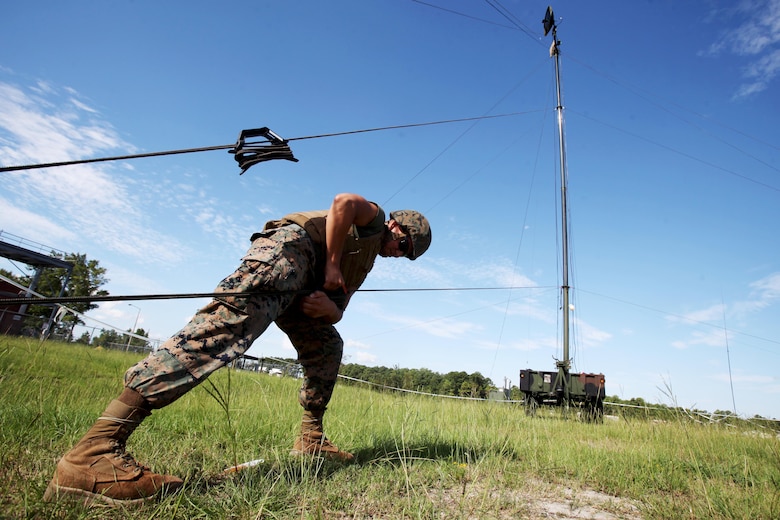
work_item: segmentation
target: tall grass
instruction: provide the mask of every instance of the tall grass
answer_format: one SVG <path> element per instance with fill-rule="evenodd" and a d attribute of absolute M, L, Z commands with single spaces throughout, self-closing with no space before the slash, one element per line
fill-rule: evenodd
<path fill-rule="evenodd" d="M 297 400 L 298 380 L 225 369 L 169 407 L 152 414 L 130 439 L 128 450 L 156 471 L 172 473 L 187 479 L 181 493 L 137 507 L 89 509 L 71 502 L 44 503 L 41 498 L 59 457 L 75 443 L 122 388 L 122 376 L 138 355 L 79 346 L 0 337 L 0 518 L 182 518 L 280 519 L 413 518 L 702 518 L 780 519 L 780 440 L 769 432 L 756 430 L 747 422 L 743 428 L 697 424 L 684 417 L 665 422 L 609 420 L 597 425 L 561 417 L 555 409 L 528 419 L 520 406 L 378 392 L 356 386 L 338 385 L 325 422 L 326 433 L 337 445 L 356 454 L 357 464 L 346 465 L 288 455 L 302 416 Z M 264 463 L 228 477 L 221 473 L 227 466 L 260 458 Z"/>

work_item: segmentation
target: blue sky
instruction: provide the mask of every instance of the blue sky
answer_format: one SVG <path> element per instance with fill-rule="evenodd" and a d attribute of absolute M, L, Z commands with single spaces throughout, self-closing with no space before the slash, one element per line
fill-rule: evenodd
<path fill-rule="evenodd" d="M 480 372 L 501 387 L 506 379 L 517 385 L 519 369 L 552 370 L 560 349 L 559 191 L 553 68 L 541 22 L 548 3 L 527 1 L 215 2 L 140 2 L 15 2 L 3 7 L 0 35 L 0 165 L 7 166 L 231 144 L 242 129 L 266 126 L 289 140 L 298 162 L 275 161 L 257 165 L 241 176 L 231 154 L 219 151 L 5 173 L 0 188 L 0 230 L 64 251 L 85 253 L 107 268 L 113 295 L 209 292 L 237 266 L 252 233 L 266 221 L 292 211 L 325 208 L 338 191 L 358 192 L 389 210 L 415 208 L 427 214 L 435 233 L 431 250 L 419 260 L 380 259 L 363 288 L 411 291 L 358 293 L 340 325 L 347 363 Z M 715 410 L 780 417 L 780 383 L 776 368 L 780 346 L 780 251 L 775 228 L 780 212 L 779 142 L 780 2 L 660 1 L 555 2 L 561 48 L 570 203 L 574 370 L 606 374 L 608 395 Z M 162 340 L 183 326 L 203 299 L 104 303 L 90 315 L 127 330 L 140 312 L 138 325 Z M 252 348 L 249 354 L 294 357 L 288 341 L 271 329 Z M 318 138 L 303 137 L 490 115 L 504 117 Z M 517 289 L 425 292 L 412 289 L 510 287 Z M 21 266 L 3 261 L 0 266 L 18 273 Z"/>

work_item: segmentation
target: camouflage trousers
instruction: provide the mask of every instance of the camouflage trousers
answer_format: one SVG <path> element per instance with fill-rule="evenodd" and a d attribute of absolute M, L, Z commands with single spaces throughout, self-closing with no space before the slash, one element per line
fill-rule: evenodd
<path fill-rule="evenodd" d="M 235 292 L 258 291 L 257 295 L 245 297 L 218 297 L 199 310 L 184 328 L 161 345 L 159 349 L 129 369 L 125 375 L 125 386 L 139 392 L 155 408 L 161 408 L 171 403 L 202 382 L 212 373 L 245 353 L 254 341 L 274 322 L 290 339 L 298 354 L 298 359 L 303 368 L 304 377 L 298 401 L 308 411 L 325 410 L 333 392 L 343 352 L 343 341 L 333 325 L 307 316 L 299 308 L 297 297 L 311 289 L 315 259 L 314 246 L 305 231 L 297 225 L 293 224 L 261 233 L 253 242 L 238 269 L 219 283 L 215 292 Z"/>

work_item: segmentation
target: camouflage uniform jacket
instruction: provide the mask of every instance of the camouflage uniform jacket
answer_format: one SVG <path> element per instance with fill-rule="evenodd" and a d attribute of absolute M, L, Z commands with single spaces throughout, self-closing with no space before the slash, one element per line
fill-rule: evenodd
<path fill-rule="evenodd" d="M 355 225 L 350 228 L 343 249 L 340 267 L 347 291 L 346 294 L 340 291 L 330 292 L 329 296 L 339 307 L 343 311 L 352 295 L 362 284 L 373 267 L 375 260 L 380 251 L 384 229 L 383 223 L 382 230 L 363 237 Z M 264 227 L 264 231 L 291 224 L 296 224 L 302 227 L 307 233 L 315 247 L 316 257 L 316 264 L 313 269 L 317 286 L 321 287 L 324 281 L 324 270 L 326 250 L 326 228 L 327 210 L 291 213 L 281 219 L 268 222 Z M 380 222 L 384 223 L 384 211 L 380 208 L 377 217 Z"/>

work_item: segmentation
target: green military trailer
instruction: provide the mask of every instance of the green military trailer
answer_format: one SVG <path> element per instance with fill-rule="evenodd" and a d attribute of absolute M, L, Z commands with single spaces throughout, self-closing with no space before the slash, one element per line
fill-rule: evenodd
<path fill-rule="evenodd" d="M 538 407 L 544 405 L 551 405 L 565 407 L 576 407 L 581 409 L 581 415 L 585 420 L 598 421 L 603 420 L 603 403 L 605 396 L 605 378 L 603 374 L 585 373 L 570 373 L 561 366 L 557 372 L 526 369 L 520 371 L 520 389 L 524 395 L 525 411 L 530 415 L 534 415 Z"/>

